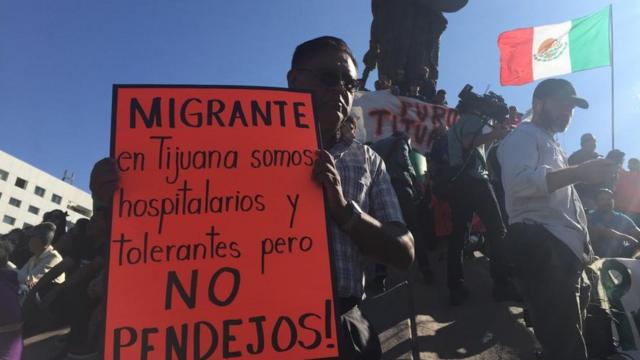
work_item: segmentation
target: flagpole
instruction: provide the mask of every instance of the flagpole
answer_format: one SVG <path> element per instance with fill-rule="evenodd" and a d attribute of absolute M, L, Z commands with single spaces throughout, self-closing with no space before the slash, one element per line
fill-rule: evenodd
<path fill-rule="evenodd" d="M 615 112 L 614 91 L 614 49 L 613 45 L 614 41 L 613 24 L 613 8 L 611 3 L 610 5 L 609 17 L 610 31 L 610 60 L 611 68 L 610 66 L 611 76 L 611 137 L 612 149 L 615 149 L 615 120 L 614 116 Z"/>

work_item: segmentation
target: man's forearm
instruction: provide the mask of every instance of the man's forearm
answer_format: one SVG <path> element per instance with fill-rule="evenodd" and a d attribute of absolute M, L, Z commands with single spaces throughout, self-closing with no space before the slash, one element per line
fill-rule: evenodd
<path fill-rule="evenodd" d="M 414 247 L 414 241 L 413 237 L 403 224 L 397 223 L 381 223 L 376 219 L 366 214 L 362 214 L 362 218 L 354 223 L 349 234 L 351 238 L 363 254 L 380 262 L 391 266 L 399 270 L 407 270 L 413 262 L 415 256 Z"/>
<path fill-rule="evenodd" d="M 547 173 L 546 178 L 548 192 L 552 193 L 561 188 L 575 184 L 581 181 L 581 175 L 578 167 L 568 167 L 558 170 L 552 171 Z"/>
<path fill-rule="evenodd" d="M 478 146 L 491 144 L 493 142 L 498 138 L 493 132 L 485 134 L 480 134 L 476 136 L 470 135 L 464 138 L 463 145 L 466 150 L 469 150 L 473 148 Z"/>
<path fill-rule="evenodd" d="M 68 287 L 74 286 L 80 284 L 84 284 L 92 278 L 102 270 L 104 266 L 104 261 L 101 257 L 97 257 L 92 261 L 88 264 L 80 268 L 74 273 L 72 277 L 65 281 Z"/>
<path fill-rule="evenodd" d="M 33 290 L 37 291 L 48 284 L 52 282 L 65 272 L 73 268 L 75 263 L 73 260 L 66 258 L 68 259 L 64 259 L 59 263 L 42 276 L 35 286 Z"/>

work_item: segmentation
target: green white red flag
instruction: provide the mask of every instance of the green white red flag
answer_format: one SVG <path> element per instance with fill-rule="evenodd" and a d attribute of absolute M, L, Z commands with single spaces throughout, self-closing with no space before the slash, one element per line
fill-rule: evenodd
<path fill-rule="evenodd" d="M 594 14 L 561 23 L 520 29 L 504 32 L 498 37 L 498 44 L 500 51 L 500 77 L 502 85 L 519 85 L 528 83 L 536 80 L 603 66 L 611 65 L 610 28 L 610 6 Z"/>

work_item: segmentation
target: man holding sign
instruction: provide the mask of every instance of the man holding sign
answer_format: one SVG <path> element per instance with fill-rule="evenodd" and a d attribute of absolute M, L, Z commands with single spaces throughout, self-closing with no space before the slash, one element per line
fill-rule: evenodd
<path fill-rule="evenodd" d="M 339 127 L 348 116 L 358 84 L 355 60 L 348 46 L 340 39 L 332 37 L 320 37 L 301 44 L 295 50 L 292 61 L 292 67 L 287 76 L 289 88 L 311 90 L 314 96 L 314 108 L 320 125 L 323 143 L 313 170 L 313 178 L 325 189 L 325 201 L 331 220 L 328 224 L 332 247 L 334 280 L 337 291 L 336 308 L 341 318 L 344 358 L 379 359 L 381 350 L 377 337 L 358 308 L 363 294 L 364 257 L 404 270 L 410 266 L 414 257 L 414 245 L 412 236 L 403 221 L 399 204 L 382 160 L 372 149 L 355 141 L 339 137 Z M 362 339 L 362 343 L 354 343 L 353 339 Z"/>
<path fill-rule="evenodd" d="M 320 192 L 307 188 L 304 165 L 312 169 L 312 178 L 324 188 L 333 266 L 336 311 L 341 320 L 341 358 L 379 358 L 381 353 L 377 337 L 358 309 L 363 293 L 364 256 L 405 270 L 413 262 L 413 238 L 402 221 L 400 209 L 381 159 L 370 149 L 352 140 L 338 138 L 338 129 L 349 112 L 357 85 L 355 62 L 348 47 L 340 39 L 325 37 L 306 42 L 297 48 L 287 78 L 291 89 L 311 90 L 324 144 L 314 160 L 312 151 L 300 147 L 300 164 L 287 170 L 289 178 L 273 178 L 284 172 L 267 171 L 254 155 L 271 151 L 274 144 L 284 145 L 292 135 L 301 137 L 298 147 L 310 143 L 306 94 L 270 89 L 261 90 L 206 87 L 151 87 L 121 86 L 114 89 L 115 138 L 111 155 L 118 159 L 100 161 L 92 174 L 91 188 L 97 205 L 108 204 L 114 199 L 107 324 L 107 348 L 115 354 L 147 354 L 164 349 L 153 345 L 154 338 L 166 337 L 165 354 L 214 354 L 219 341 L 223 357 L 287 352 L 288 356 L 319 348 L 321 331 L 315 329 L 321 316 L 315 313 L 293 314 L 307 303 L 331 304 L 320 295 L 330 291 L 328 264 L 322 262 L 322 240 L 312 247 L 312 237 L 289 238 L 289 249 L 298 246 L 302 251 L 283 261 L 265 263 L 266 255 L 283 254 L 287 239 L 264 238 L 259 257 L 253 245 L 259 238 L 262 224 L 273 223 L 274 230 L 283 221 L 271 215 L 293 210 L 288 228 L 294 229 L 294 218 L 321 239 L 312 219 L 321 208 L 312 199 L 322 200 Z M 158 308 L 156 302 L 137 310 L 123 309 L 118 294 L 136 291 L 134 278 L 145 279 L 147 292 L 166 287 L 164 311 L 150 326 L 148 312 Z M 289 301 L 279 289 L 285 284 L 272 282 L 295 269 L 305 272 L 312 265 L 318 272 L 303 275 L 298 291 L 305 291 L 298 301 Z M 265 287 L 249 280 L 239 293 L 241 276 L 255 276 L 270 286 L 274 294 L 264 294 Z M 204 294 L 199 290 L 198 272 L 215 271 Z M 246 318 L 243 308 L 251 309 L 261 297 L 264 315 Z M 197 342 L 187 349 L 187 335 L 192 332 L 197 339 L 205 332 L 211 339 L 207 345 Z M 297 186 L 307 194 L 303 202 L 298 195 L 282 198 L 281 190 Z M 332 349 L 330 320 L 325 327 L 326 349 Z M 199 240 L 200 226 L 210 224 L 207 241 Z M 272 347 L 266 350 L 263 338 L 273 328 Z M 166 282 L 151 277 L 170 266 Z M 144 251 L 144 263 L 150 248 L 150 265 L 140 267 L 140 253 Z M 266 176 L 262 186 L 250 181 L 257 173 Z M 216 289 L 217 278 L 237 280 Z M 176 319 L 184 321 L 181 340 L 177 336 Z M 154 215 L 154 201 L 158 202 L 163 217 Z M 211 254 L 196 255 L 209 244 Z M 193 157 L 191 166 L 184 166 L 185 156 Z M 279 112 L 266 111 L 266 106 L 278 106 Z M 247 221 L 256 224 L 252 228 L 240 226 Z M 193 238 L 199 242 L 186 244 L 180 241 Z M 238 136 L 257 141 L 240 141 Z M 122 318 L 133 315 L 128 324 Z M 218 196 L 222 190 L 231 196 Z M 309 291 L 311 283 L 318 291 Z M 173 210 L 165 212 L 165 204 Z"/>

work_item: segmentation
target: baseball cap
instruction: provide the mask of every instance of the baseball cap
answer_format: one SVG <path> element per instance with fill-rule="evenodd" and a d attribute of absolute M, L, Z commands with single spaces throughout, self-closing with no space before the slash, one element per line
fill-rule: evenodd
<path fill-rule="evenodd" d="M 541 100 L 551 98 L 571 100 L 575 106 L 586 110 L 589 106 L 588 102 L 584 99 L 576 96 L 576 91 L 572 84 L 568 81 L 564 79 L 557 79 L 553 78 L 544 80 L 538 84 L 533 93 L 533 97 Z"/>

